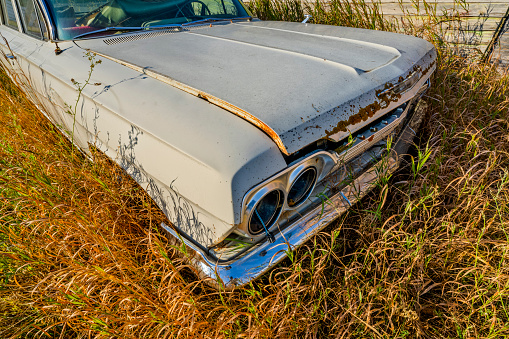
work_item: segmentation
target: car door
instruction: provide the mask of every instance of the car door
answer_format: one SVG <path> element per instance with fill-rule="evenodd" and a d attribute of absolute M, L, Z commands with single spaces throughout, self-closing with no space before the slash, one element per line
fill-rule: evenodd
<path fill-rule="evenodd" d="M 0 61 L 12 77 L 15 73 L 12 72 L 17 68 L 16 62 L 16 58 L 11 49 L 9 41 L 11 41 L 15 32 L 19 32 L 20 28 L 18 14 L 15 8 L 16 4 L 11 0 L 0 0 L 0 7 L 1 11 L 0 16 L 0 51 L 2 55 Z"/>
<path fill-rule="evenodd" d="M 26 75 L 31 74 L 37 76 L 39 66 L 28 61 L 31 59 L 37 63 L 37 56 L 43 45 L 47 36 L 45 26 L 41 24 L 37 8 L 32 0 L 0 0 L 2 23 L 0 27 L 0 46 L 3 56 L 2 63 L 13 79 L 28 94 L 32 95 L 36 86 L 36 83 Z"/>
<path fill-rule="evenodd" d="M 59 59 L 59 53 L 55 52 L 56 44 L 49 39 L 46 26 L 39 8 L 35 0 L 0 0 L 2 23 L 0 27 L 0 47 L 3 54 L 2 63 L 15 81 L 46 116 L 62 130 L 67 131 L 75 128 L 74 119 L 68 113 L 68 108 L 75 96 L 76 90 L 73 86 L 71 74 L 64 78 L 59 72 L 60 64 L 69 58 Z M 73 141 L 82 147 L 86 147 L 89 136 L 81 126 L 76 125 L 76 137 L 72 137 Z M 75 65 L 79 69 L 79 64 Z M 66 100 L 62 98 L 71 98 Z"/>

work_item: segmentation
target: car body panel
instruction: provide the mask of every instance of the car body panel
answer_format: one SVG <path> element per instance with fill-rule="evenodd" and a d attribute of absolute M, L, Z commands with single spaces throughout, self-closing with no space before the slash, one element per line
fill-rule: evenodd
<path fill-rule="evenodd" d="M 274 242 L 261 242 L 251 251 L 234 261 L 220 263 L 210 259 L 208 255 L 198 248 L 194 247 L 192 243 L 187 243 L 194 253 L 190 253 L 192 258 L 191 260 L 204 276 L 211 277 L 217 277 L 216 286 L 225 286 L 230 288 L 246 284 L 269 270 L 286 257 L 288 251 L 293 250 L 322 230 L 336 218 L 344 213 L 355 203 L 363 198 L 379 181 L 381 175 L 389 177 L 398 167 L 400 162 L 400 155 L 406 153 L 409 146 L 415 136 L 414 128 L 419 126 L 427 106 L 418 104 L 410 118 L 410 120 L 398 137 L 391 152 L 384 158 L 364 172 L 348 185 L 335 194 L 329 197 L 328 203 L 317 206 L 312 210 L 304 214 L 294 223 L 275 235 Z M 179 236 L 174 230 L 167 226 L 162 226 L 172 234 Z"/>
<path fill-rule="evenodd" d="M 351 116 L 357 114 L 376 102 L 384 102 L 375 95 L 390 83 L 397 83 L 402 74 L 410 74 L 416 65 L 425 70 L 433 60 L 433 46 L 415 37 L 378 32 L 377 43 L 365 40 L 374 33 L 368 30 L 357 31 L 340 27 L 283 23 L 276 25 L 266 22 L 251 22 L 212 26 L 202 26 L 185 31 L 172 31 L 166 34 L 143 38 L 119 40 L 115 43 L 107 44 L 108 38 L 76 41 L 80 47 L 147 70 L 222 100 L 256 117 L 277 133 L 284 146 L 282 151 L 291 154 L 321 138 L 328 137 L 337 141 L 365 125 L 366 119 L 335 132 L 339 121 L 348 121 Z M 374 113 L 380 115 L 394 107 L 389 105 Z M 135 33 L 131 36 L 139 36 L 147 33 Z"/>
<path fill-rule="evenodd" d="M 105 59 L 93 71 L 89 86 L 85 87 L 78 109 L 74 140 L 83 149 L 88 149 L 88 143 L 94 144 L 118 163 L 146 189 L 151 186 L 149 192 L 170 219 L 196 240 L 205 245 L 210 245 L 224 238 L 239 220 L 242 198 L 248 189 L 287 166 L 276 145 L 261 131 L 246 122 L 216 106 L 109 60 Z M 73 118 L 69 113 L 67 105 L 73 105 L 79 95 L 71 79 L 84 83 L 91 66 L 83 51 L 71 42 L 65 42 L 58 44 L 64 52 L 55 57 L 54 44 L 29 37 L 8 27 L 0 26 L 0 31 L 17 57 L 16 67 L 29 77 L 30 86 L 36 89 L 37 100 L 53 122 L 67 130 L 72 130 Z M 121 98 L 132 98 L 132 88 L 137 88 L 137 100 L 125 100 Z M 205 186 L 212 194 L 201 194 Z M 163 183 L 160 189 L 153 182 Z"/>

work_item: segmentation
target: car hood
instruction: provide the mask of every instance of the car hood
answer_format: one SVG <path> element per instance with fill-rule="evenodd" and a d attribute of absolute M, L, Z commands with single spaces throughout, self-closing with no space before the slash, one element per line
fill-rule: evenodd
<path fill-rule="evenodd" d="M 180 30 L 163 30 L 76 41 L 79 47 L 95 52 L 209 101 L 249 121 L 263 130 L 277 143 L 283 153 L 291 154 L 321 138 L 339 140 L 368 123 L 368 118 L 380 115 L 393 106 L 390 99 L 378 97 L 381 90 L 388 88 L 416 70 L 423 75 L 434 65 L 435 53 L 432 45 L 418 38 L 386 32 L 330 26 L 293 23 L 252 21 L 248 22 L 193 26 Z M 137 100 L 134 96 L 123 100 Z"/>

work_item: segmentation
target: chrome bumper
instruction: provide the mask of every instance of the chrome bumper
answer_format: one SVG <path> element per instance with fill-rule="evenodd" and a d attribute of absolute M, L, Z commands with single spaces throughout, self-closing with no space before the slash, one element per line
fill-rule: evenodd
<path fill-rule="evenodd" d="M 406 153 L 415 135 L 415 131 L 420 124 L 425 109 L 419 104 L 403 128 L 389 155 L 368 169 L 348 185 L 327 200 L 327 202 L 314 208 L 298 220 L 281 231 L 274 234 L 275 240 L 272 244 L 266 240 L 254 246 L 244 255 L 239 258 L 225 264 L 219 263 L 208 256 L 205 251 L 181 236 L 173 229 L 163 224 L 163 228 L 181 241 L 196 253 L 190 257 L 191 263 L 198 269 L 201 276 L 212 278 L 217 286 L 230 287 L 243 285 L 265 273 L 287 256 L 287 251 L 291 251 L 308 240 L 328 225 L 336 218 L 341 215 L 355 203 L 364 197 L 376 184 L 382 169 L 385 176 L 398 169 L 401 155 Z"/>

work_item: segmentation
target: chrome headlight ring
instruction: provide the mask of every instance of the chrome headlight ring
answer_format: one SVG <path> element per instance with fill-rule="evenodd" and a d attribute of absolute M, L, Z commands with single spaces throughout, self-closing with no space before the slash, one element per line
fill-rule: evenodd
<path fill-rule="evenodd" d="M 283 210 L 283 205 L 286 200 L 286 187 L 281 182 L 272 182 L 256 191 L 249 201 L 245 208 L 246 224 L 248 233 L 255 236 L 262 234 L 265 228 L 270 229 L 277 221 Z M 266 199 L 270 199 L 266 204 L 273 202 L 273 210 L 271 211 L 271 206 L 263 208 L 264 212 L 260 210 L 261 205 Z M 254 230 L 255 225 L 252 225 L 252 222 L 260 225 Z M 278 194 L 278 196 L 272 199 L 272 194 Z M 258 218 L 259 222 L 255 222 Z"/>
<path fill-rule="evenodd" d="M 268 213 L 261 217 L 267 221 L 266 228 L 272 230 L 277 223 L 278 219 L 283 212 L 296 209 L 304 203 L 309 197 L 317 183 L 325 177 L 335 165 L 338 160 L 336 156 L 329 152 L 325 151 L 319 151 L 292 165 L 281 172 L 263 182 L 249 191 L 244 198 L 243 205 L 243 216 L 242 221 L 238 226 L 238 230 L 250 237 L 255 238 L 265 236 L 264 228 L 260 228 L 261 224 L 254 228 L 251 222 L 255 216 L 256 211 L 260 212 L 257 207 L 264 199 L 275 191 L 279 191 L 280 198 L 274 211 L 267 209 Z M 304 188 L 299 191 L 294 203 L 288 201 L 289 193 L 299 179 L 303 179 Z M 268 216 L 271 218 L 263 218 Z"/>
<path fill-rule="evenodd" d="M 318 172 L 315 166 L 311 166 L 305 163 L 299 166 L 289 175 L 288 182 L 289 183 L 287 197 L 285 201 L 286 205 L 285 204 L 286 209 L 292 210 L 297 208 L 302 205 L 305 201 L 310 195 L 316 185 L 318 177 Z"/>

